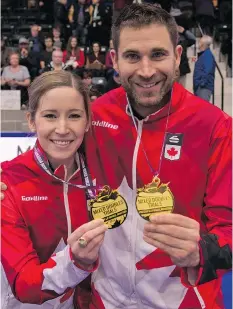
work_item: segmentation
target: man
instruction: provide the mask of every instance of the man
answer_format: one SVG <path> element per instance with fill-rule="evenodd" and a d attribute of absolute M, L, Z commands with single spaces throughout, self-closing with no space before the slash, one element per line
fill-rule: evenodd
<path fill-rule="evenodd" d="M 54 14 L 55 24 L 58 25 L 59 25 L 62 34 L 65 40 L 67 40 L 67 30 L 66 26 L 68 23 L 68 11 L 66 6 L 67 4 L 67 0 L 57 0 L 55 3 L 55 11 L 54 9 L 55 16 Z"/>
<path fill-rule="evenodd" d="M 90 19 L 90 17 L 87 4 L 85 4 L 86 0 L 74 0 L 72 4 L 69 9 L 69 20 L 72 26 L 73 31 L 73 35 L 74 35 L 79 39 L 80 45 L 81 43 L 84 47 L 86 43 L 86 38 L 88 31 L 88 26 Z"/>
<path fill-rule="evenodd" d="M 196 61 L 193 77 L 193 86 L 195 95 L 207 101 L 209 101 L 214 91 L 215 71 L 215 60 L 210 48 L 212 41 L 211 37 L 205 35 L 200 39 L 199 44 L 199 50 L 197 62 Z"/>
<path fill-rule="evenodd" d="M 48 36 L 49 37 L 46 37 L 44 42 L 45 44 L 45 49 L 41 54 L 40 61 L 40 65 L 41 69 L 44 69 L 52 60 L 53 44 L 53 42 L 52 37 Z"/>
<path fill-rule="evenodd" d="M 37 76 L 40 68 L 39 60 L 39 56 L 40 56 L 38 52 L 35 52 L 29 48 L 29 40 L 24 37 L 20 37 L 19 42 L 18 51 L 20 55 L 20 65 L 26 66 L 30 73 L 30 75 L 32 78 L 32 80 Z"/>
<path fill-rule="evenodd" d="M 107 185 L 90 204 L 93 218 L 104 217 L 107 224 L 111 227 L 106 233 L 100 253 L 101 262 L 92 279 L 91 308 L 105 309 L 129 309 L 134 308 L 157 309 L 224 308 L 221 296 L 221 269 L 231 268 L 231 203 L 229 195 L 231 191 L 231 149 L 230 145 L 231 119 L 217 108 L 194 96 L 174 81 L 179 65 L 182 49 L 177 44 L 178 35 L 175 22 L 168 13 L 157 7 L 147 4 L 134 4 L 123 9 L 121 14 L 113 25 L 112 34 L 114 44 L 113 63 L 121 78 L 122 87 L 107 93 L 93 103 L 93 130 L 90 134 L 86 149 L 88 165 L 95 178 L 93 182 L 98 186 Z M 82 237 L 88 242 L 89 233 L 85 233 Z M 85 181 L 87 185 L 91 181 L 86 174 Z"/>
<path fill-rule="evenodd" d="M 32 45 L 31 49 L 33 52 L 40 53 L 44 48 L 42 41 L 43 43 L 43 41 L 39 32 L 39 26 L 35 24 L 31 26 L 31 35 L 29 39 L 30 45 L 31 47 Z"/>
<path fill-rule="evenodd" d="M 231 268 L 231 138 L 231 118 L 217 108 L 194 96 L 174 81 L 180 62 L 182 48 L 177 45 L 178 36 L 176 23 L 170 15 L 158 7 L 148 4 L 134 5 L 124 8 L 113 26 L 112 35 L 115 51 L 112 55 L 115 70 L 119 72 L 122 87 L 109 92 L 94 102 L 92 106 L 94 130 L 87 144 L 87 152 L 89 165 L 98 186 L 107 185 L 119 195 L 114 205 L 114 199 L 103 209 L 104 204 L 97 200 L 93 205 L 92 212 L 93 217 L 100 216 L 112 218 L 113 226 L 119 226 L 108 231 L 101 249 L 101 264 L 92 279 L 92 302 L 98 304 L 97 308 L 167 308 L 172 309 L 209 308 L 224 308 L 221 290 L 221 268 Z M 125 214 L 114 221 L 111 211 L 117 218 L 117 213 Z M 150 216 L 150 222 L 146 222 L 150 214 L 158 214 Z"/>
<path fill-rule="evenodd" d="M 60 50 L 54 50 L 52 53 L 52 60 L 44 69 L 41 73 L 43 73 L 49 71 L 57 70 L 61 70 L 65 69 L 65 64 L 63 62 L 63 52 Z"/>

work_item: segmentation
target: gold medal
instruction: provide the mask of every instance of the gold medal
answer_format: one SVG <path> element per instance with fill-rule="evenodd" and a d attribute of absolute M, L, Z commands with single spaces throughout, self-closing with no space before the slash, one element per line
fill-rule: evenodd
<path fill-rule="evenodd" d="M 125 220 L 127 216 L 128 212 L 128 208 L 126 202 L 122 196 L 115 190 L 113 190 L 108 186 L 104 186 L 101 191 L 95 199 L 91 200 L 89 205 L 92 218 L 95 219 L 104 219 L 105 224 L 107 224 L 109 229 L 112 229 L 117 227 L 121 225 Z"/>
<path fill-rule="evenodd" d="M 170 183 L 164 184 L 160 184 L 160 180 L 157 176 L 153 178 L 152 182 L 137 190 L 136 208 L 140 216 L 149 221 L 149 217 L 153 214 L 170 213 L 174 210 L 174 197 L 168 186 Z"/>

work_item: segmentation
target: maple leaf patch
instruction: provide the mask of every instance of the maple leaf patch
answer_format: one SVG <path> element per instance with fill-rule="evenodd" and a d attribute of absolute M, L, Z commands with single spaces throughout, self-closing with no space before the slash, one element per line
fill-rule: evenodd
<path fill-rule="evenodd" d="M 181 150 L 181 146 L 171 145 L 166 145 L 165 147 L 165 151 L 164 156 L 166 159 L 173 160 L 178 160 L 180 157 Z"/>
<path fill-rule="evenodd" d="M 177 149 L 176 151 L 174 147 L 172 147 L 172 148 L 167 150 L 167 152 L 169 155 L 170 156 L 174 156 L 178 153 Z"/>

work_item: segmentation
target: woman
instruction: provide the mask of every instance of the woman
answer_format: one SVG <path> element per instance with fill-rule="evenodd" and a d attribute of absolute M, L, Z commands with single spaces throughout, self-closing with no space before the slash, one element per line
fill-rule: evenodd
<path fill-rule="evenodd" d="M 38 135 L 37 143 L 33 149 L 7 163 L 3 164 L 4 171 L 2 175 L 3 182 L 11 184 L 2 205 L 2 246 L 1 259 L 3 268 L 2 277 L 2 309 L 20 309 L 29 308 L 25 303 L 35 304 L 29 309 L 38 308 L 54 308 L 71 309 L 76 304 L 73 296 L 75 287 L 87 277 L 98 265 L 98 253 L 107 228 L 100 219 L 88 222 L 85 191 L 74 186 L 83 185 L 82 179 L 84 168 L 80 169 L 80 162 L 85 165 L 85 158 L 81 150 L 85 134 L 88 130 L 90 122 L 89 99 L 81 81 L 69 72 L 61 71 L 53 71 L 44 74 L 35 79 L 29 90 L 29 111 L 27 115 L 28 122 L 30 129 Z M 84 293 L 78 288 L 79 306 L 82 302 L 81 308 L 86 308 L 84 303 L 85 299 Z"/>
<path fill-rule="evenodd" d="M 30 75 L 28 70 L 26 66 L 19 65 L 20 55 L 16 52 L 12 52 L 9 57 L 9 61 L 10 65 L 4 68 L 1 78 L 1 85 L 3 89 L 20 90 L 21 92 L 21 106 L 23 110 L 24 108 L 25 110 L 28 97 L 27 94 L 27 88 L 30 84 Z"/>
<path fill-rule="evenodd" d="M 101 70 L 105 69 L 105 55 L 101 53 L 101 48 L 99 43 L 98 42 L 94 42 L 92 46 L 92 50 L 91 54 L 87 56 L 86 68 L 88 69 L 92 69 Z"/>
<path fill-rule="evenodd" d="M 84 66 L 85 64 L 85 57 L 84 53 L 78 46 L 77 38 L 75 36 L 71 36 L 68 41 L 67 48 L 67 50 L 63 52 L 63 62 L 67 65 L 69 64 L 73 66 L 73 68 L 80 68 Z"/>

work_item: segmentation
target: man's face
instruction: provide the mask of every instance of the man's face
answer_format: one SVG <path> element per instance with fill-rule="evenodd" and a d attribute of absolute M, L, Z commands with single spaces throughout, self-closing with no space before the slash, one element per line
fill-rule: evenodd
<path fill-rule="evenodd" d="M 85 4 L 86 0 L 78 0 L 79 4 L 81 4 L 81 5 Z"/>
<path fill-rule="evenodd" d="M 62 63 L 63 58 L 63 54 L 62 52 L 57 50 L 58 51 L 54 51 L 52 55 L 52 61 L 53 61 L 55 65 L 61 65 Z"/>
<path fill-rule="evenodd" d="M 37 37 L 38 35 L 38 31 L 39 33 L 38 28 L 37 26 L 32 26 L 31 29 L 31 33 L 32 37 Z"/>
<path fill-rule="evenodd" d="M 20 50 L 24 49 L 28 49 L 29 48 L 29 44 L 27 43 L 21 43 L 19 44 L 19 48 Z"/>
<path fill-rule="evenodd" d="M 122 86 L 124 87 L 128 95 L 135 103 L 144 107 L 151 107 L 160 103 L 163 98 L 171 89 L 176 75 L 176 71 L 179 67 L 180 59 L 182 48 L 178 45 L 174 51 L 174 48 L 169 33 L 165 26 L 157 24 L 152 24 L 152 25 L 140 28 L 141 29 L 127 28 L 123 28 L 120 34 L 120 39 L 118 53 L 112 52 L 114 67 L 119 73 Z"/>
<path fill-rule="evenodd" d="M 60 31 L 58 29 L 54 28 L 53 30 L 53 34 L 54 38 L 59 38 L 60 36 Z"/>
<path fill-rule="evenodd" d="M 49 39 L 45 39 L 45 44 L 46 48 L 52 48 L 53 44 L 53 42 L 51 38 L 47 38 Z"/>

